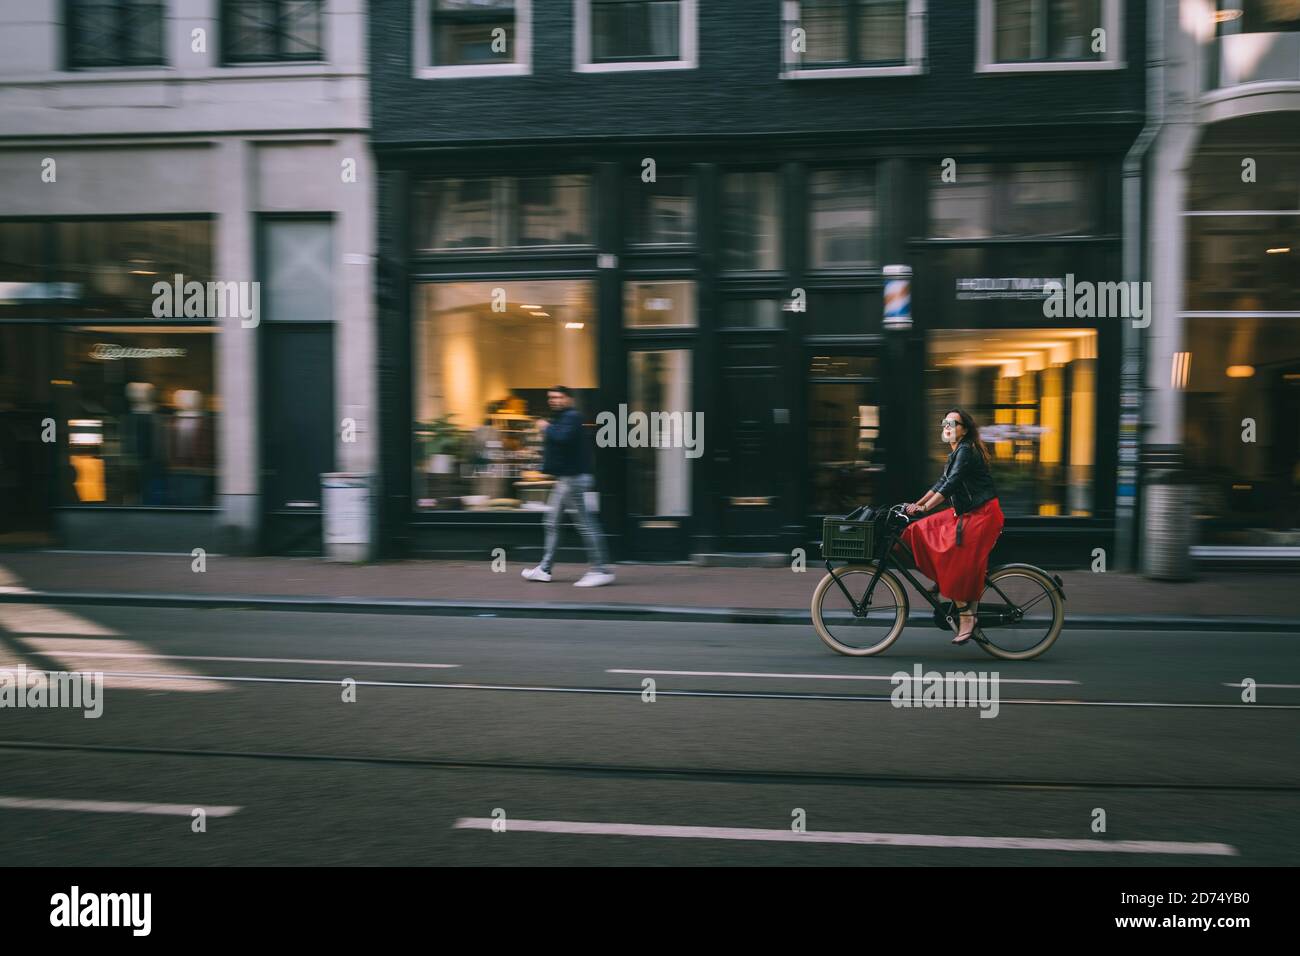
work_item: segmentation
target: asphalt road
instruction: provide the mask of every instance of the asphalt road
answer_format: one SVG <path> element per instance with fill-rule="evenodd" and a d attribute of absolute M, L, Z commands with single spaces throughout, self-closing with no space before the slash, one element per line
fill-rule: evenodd
<path fill-rule="evenodd" d="M 910 629 L 887 656 L 859 661 L 827 652 L 809 627 L 594 622 L 4 604 L 0 606 L 0 666 L 105 672 L 103 716 L 88 720 L 76 709 L 0 708 L 0 835 L 9 865 L 416 864 L 635 864 L 1225 866 L 1300 863 L 1300 671 L 1292 635 L 1068 630 L 1043 660 L 1001 663 L 972 648 L 954 648 L 934 629 Z M 982 717 L 979 708 L 898 708 L 891 703 L 892 673 L 980 671 L 998 680 L 996 717 Z M 1240 681 L 1258 682 L 1256 703 L 1243 703 Z M 205 809 L 206 832 L 193 832 L 195 808 Z M 654 701 L 643 699 L 646 678 L 655 680 Z"/>

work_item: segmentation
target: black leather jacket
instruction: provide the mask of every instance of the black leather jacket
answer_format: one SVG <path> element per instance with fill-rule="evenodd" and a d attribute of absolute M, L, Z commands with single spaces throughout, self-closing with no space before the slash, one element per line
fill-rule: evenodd
<path fill-rule="evenodd" d="M 989 468 L 979 451 L 972 442 L 963 439 L 950 454 L 943 474 L 930 490 L 940 494 L 951 503 L 957 515 L 967 514 L 997 496 Z"/>

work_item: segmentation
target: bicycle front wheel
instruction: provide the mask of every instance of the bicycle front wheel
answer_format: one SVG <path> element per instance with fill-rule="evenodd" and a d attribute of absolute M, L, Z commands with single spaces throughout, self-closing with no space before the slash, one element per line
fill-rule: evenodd
<path fill-rule="evenodd" d="M 905 626 L 908 610 L 908 598 L 898 579 L 887 569 L 882 572 L 871 597 L 871 604 L 856 614 L 852 604 L 837 582 L 836 577 L 856 602 L 862 602 L 875 569 L 875 565 L 852 565 L 827 574 L 818 585 L 812 597 L 811 611 L 814 627 L 821 640 L 835 652 L 850 656 L 870 656 L 883 652 L 897 640 Z"/>
<path fill-rule="evenodd" d="M 1045 652 L 1060 635 L 1064 621 L 1064 607 L 1059 587 L 1044 571 L 1030 565 L 1017 564 L 999 567 L 989 573 L 986 588 L 980 600 L 978 614 L 981 648 L 996 658 L 1007 660 L 1028 660 Z"/>

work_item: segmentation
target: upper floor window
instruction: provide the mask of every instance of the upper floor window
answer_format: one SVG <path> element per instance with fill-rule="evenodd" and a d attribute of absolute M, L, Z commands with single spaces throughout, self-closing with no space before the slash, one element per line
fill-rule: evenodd
<path fill-rule="evenodd" d="M 1087 163 L 1044 161 L 994 164 L 959 161 L 948 176 L 937 161 L 929 187 L 929 237 L 944 239 L 1026 238 L 1097 235 L 1101 232 L 1096 197 L 1102 194 L 1097 178 L 1099 169 Z"/>
<path fill-rule="evenodd" d="M 530 0 L 415 0 L 416 75 L 427 78 L 483 75 L 522 74 L 529 72 Z"/>
<path fill-rule="evenodd" d="M 589 246 L 592 242 L 591 213 L 589 201 L 590 178 L 582 174 L 526 177 L 450 178 L 427 181 L 417 188 L 414 221 L 416 247 L 426 251 L 486 250 L 546 246 Z"/>
<path fill-rule="evenodd" d="M 643 69 L 692 68 L 696 66 L 696 0 L 575 0 L 575 69 L 581 72 L 592 72 Z"/>
<path fill-rule="evenodd" d="M 70 69 L 98 67 L 160 66 L 165 64 L 164 47 L 164 23 L 165 3 L 161 0 L 68 0 L 66 29 L 67 63 Z"/>
<path fill-rule="evenodd" d="M 237 64 L 277 62 L 318 62 L 325 59 L 323 43 L 324 0 L 224 0 L 222 7 L 222 54 L 224 64 Z"/>
<path fill-rule="evenodd" d="M 876 214 L 874 169 L 841 169 L 837 170 L 815 170 L 809 176 L 810 212 L 810 264 L 816 268 L 866 268 L 877 266 L 875 218 Z"/>
<path fill-rule="evenodd" d="M 781 268 L 782 248 L 780 237 L 782 193 L 778 173 L 770 171 L 727 172 L 722 178 L 722 266 L 727 271 L 773 271 Z"/>
<path fill-rule="evenodd" d="M 694 191 L 691 176 L 683 174 L 660 174 L 653 181 L 645 182 L 639 174 L 630 180 L 627 188 L 628 206 L 628 245 L 688 245 L 694 242 L 695 219 L 694 214 Z"/>
<path fill-rule="evenodd" d="M 925 0 L 784 0 L 783 15 L 784 74 L 787 78 L 905 74 L 922 72 L 923 66 Z"/>
<path fill-rule="evenodd" d="M 1121 67 L 1121 0 L 979 0 L 979 14 L 977 72 L 988 72 L 1097 69 Z"/>

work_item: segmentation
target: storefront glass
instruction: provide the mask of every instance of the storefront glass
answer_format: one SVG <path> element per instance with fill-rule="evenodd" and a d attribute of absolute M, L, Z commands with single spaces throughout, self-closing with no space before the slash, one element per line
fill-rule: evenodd
<path fill-rule="evenodd" d="M 781 190 L 776 172 L 753 171 L 728 173 L 723 176 L 722 217 L 723 243 L 722 266 L 729 271 L 769 271 L 781 268 L 780 223 Z"/>
<path fill-rule="evenodd" d="M 545 393 L 554 385 L 566 385 L 575 392 L 575 406 L 592 421 L 597 387 L 597 339 L 593 285 L 586 280 L 504 280 L 419 284 L 414 293 L 413 500 L 416 511 L 472 510 L 481 511 L 543 510 L 553 481 L 541 472 L 542 442 L 537 420 L 550 414 Z"/>
<path fill-rule="evenodd" d="M 927 418 L 924 435 L 930 441 L 933 474 L 940 474 L 951 449 L 939 440 L 940 420 L 954 408 L 963 408 L 975 418 L 992 455 L 992 469 L 1002 509 L 1009 516 L 1091 516 L 1094 511 L 1094 461 L 1096 437 L 1096 378 L 1097 332 L 1089 329 L 992 329 L 938 330 L 929 336 L 927 368 Z"/>
<path fill-rule="evenodd" d="M 1085 163 L 1045 161 L 996 164 L 958 161 L 954 167 L 944 167 L 942 163 L 934 163 L 929 193 L 929 235 L 933 238 L 955 239 L 1024 238 L 1095 235 L 1100 212 L 1094 166 Z"/>
<path fill-rule="evenodd" d="M 64 379 L 56 382 L 61 427 L 66 428 L 67 457 L 61 483 L 66 504 L 203 506 L 213 503 L 216 473 L 215 436 L 219 404 L 215 396 L 213 356 L 216 330 L 212 327 L 81 326 L 62 329 Z"/>
<path fill-rule="evenodd" d="M 1300 545 L 1300 318 L 1207 317 L 1187 319 L 1187 356 L 1184 428 L 1188 469 L 1198 479 L 1200 540 L 1210 544 Z"/>
<path fill-rule="evenodd" d="M 682 443 L 654 447 L 649 443 L 627 448 L 629 510 L 634 515 L 664 517 L 690 515 L 690 459 Z M 629 356 L 629 412 L 660 413 L 691 415 L 691 352 L 687 348 L 651 351 L 634 351 Z M 684 419 L 679 433 L 674 424 L 660 430 L 660 436 L 667 430 L 674 439 L 678 433 L 698 443 L 703 435 L 685 434 L 689 423 Z"/>
<path fill-rule="evenodd" d="M 880 484 L 884 471 L 884 455 L 879 443 L 881 403 L 876 378 L 879 363 L 873 356 L 847 354 L 821 354 L 812 356 L 808 370 L 808 451 L 811 470 L 811 512 L 820 515 L 846 513 L 862 504 L 879 501 Z"/>
<path fill-rule="evenodd" d="M 582 246 L 591 245 L 590 178 L 584 175 L 554 175 L 530 177 L 452 178 L 425 181 L 416 187 L 414 221 L 417 225 L 414 241 L 418 248 L 428 251 L 477 250 L 548 246 Z"/>

